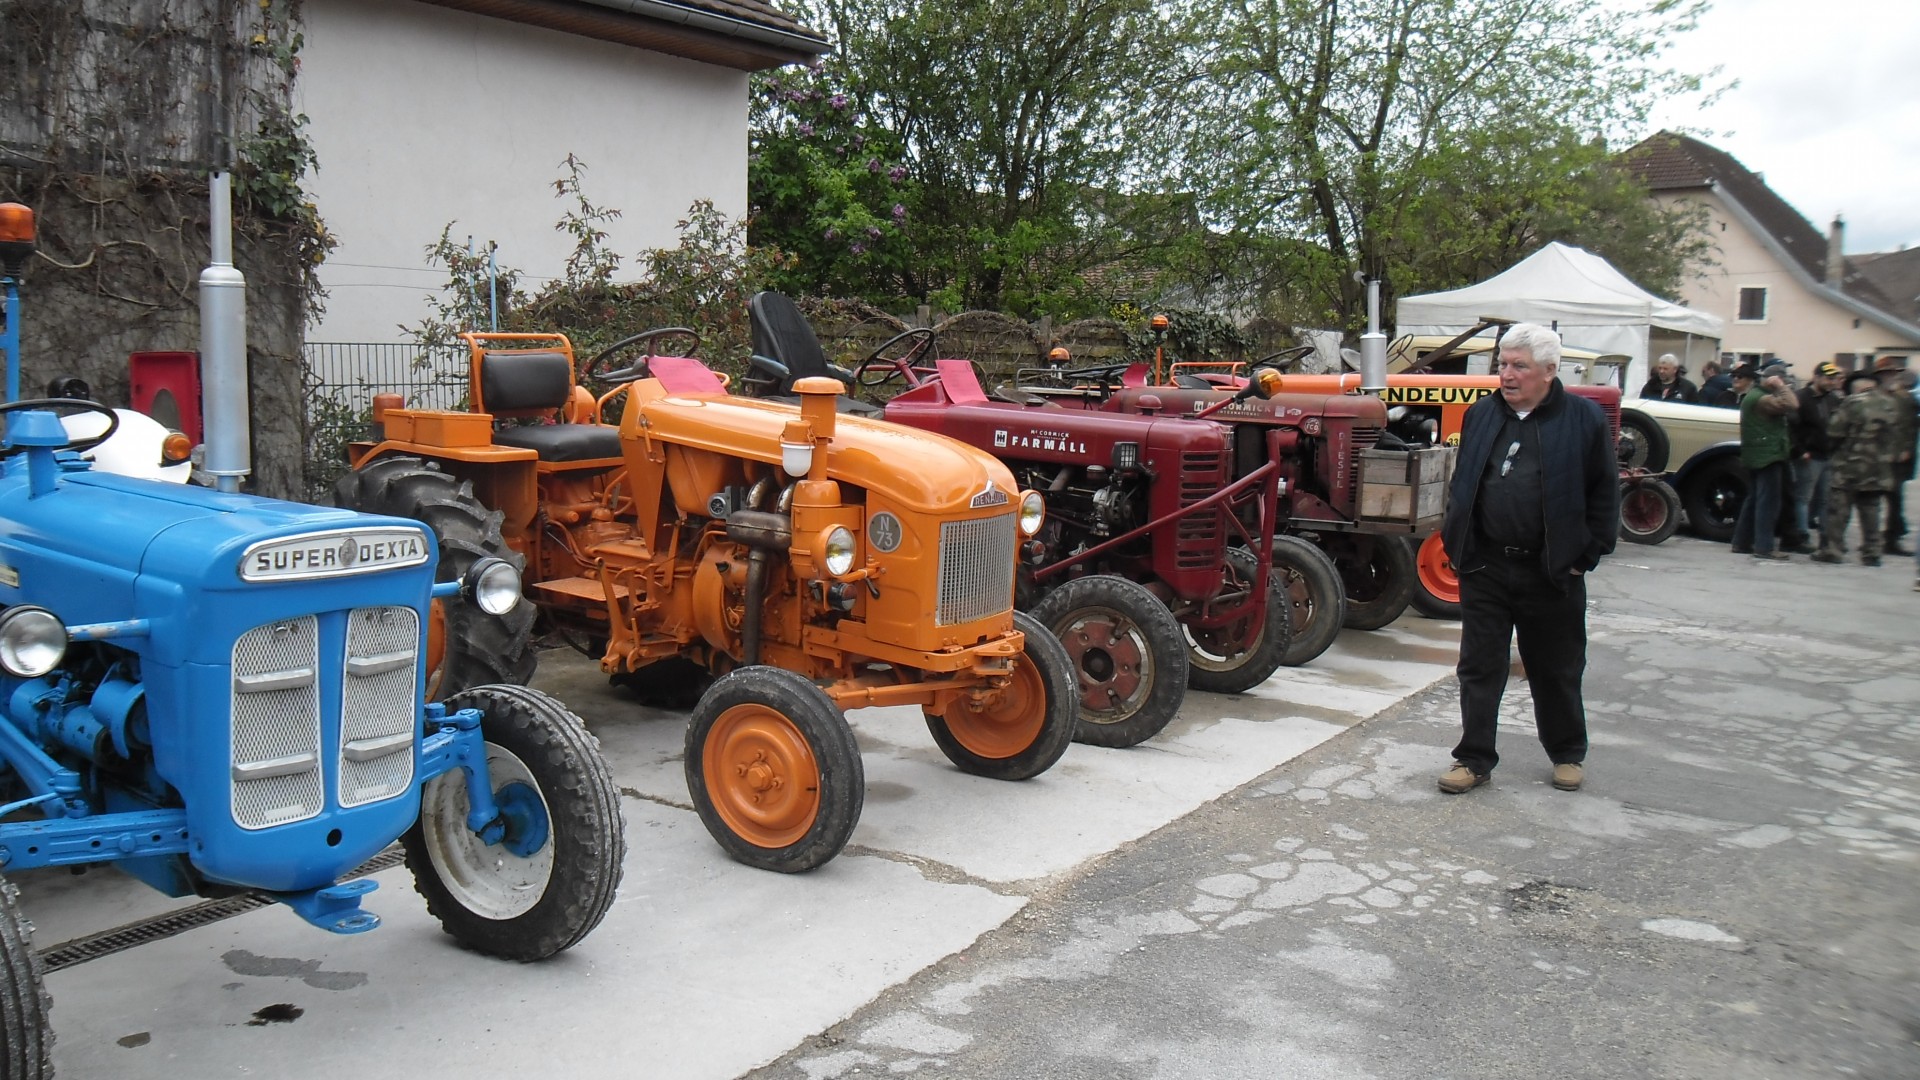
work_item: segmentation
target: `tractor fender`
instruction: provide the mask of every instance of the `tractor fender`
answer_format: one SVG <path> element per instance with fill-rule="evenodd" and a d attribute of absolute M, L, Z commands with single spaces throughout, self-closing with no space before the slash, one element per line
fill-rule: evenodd
<path fill-rule="evenodd" d="M 1711 463 L 1729 456 L 1738 456 L 1740 449 L 1740 442 L 1736 439 L 1713 444 L 1695 453 L 1676 471 L 1669 478 L 1670 484 L 1677 490 L 1684 489 L 1694 475 Z"/>

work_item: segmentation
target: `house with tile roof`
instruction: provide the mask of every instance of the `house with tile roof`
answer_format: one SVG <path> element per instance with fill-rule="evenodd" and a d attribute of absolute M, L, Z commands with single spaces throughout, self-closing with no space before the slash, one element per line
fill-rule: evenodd
<path fill-rule="evenodd" d="M 305 0 L 296 99 L 319 166 L 304 182 L 338 245 L 319 272 L 328 294 L 324 313 L 308 328 L 307 341 L 397 343 L 431 312 L 427 300 L 445 285 L 446 270 L 429 266 L 424 253 L 450 224 L 454 239 L 496 244 L 499 263 L 518 269 L 530 290 L 559 275 L 575 240 L 554 228 L 569 205 L 554 194 L 569 155 L 586 164 L 582 188 L 588 201 L 621 214 L 603 224 L 610 248 L 631 263 L 634 253 L 678 242 L 677 224 L 697 200 L 708 200 L 733 220 L 747 213 L 748 79 L 753 71 L 809 61 L 829 50 L 826 39 L 764 0 Z"/>
<path fill-rule="evenodd" d="M 1662 131 L 1625 152 L 1626 163 L 1661 203 L 1686 202 L 1705 207 L 1718 263 L 1683 285 L 1681 302 L 1724 318 L 1723 356 L 1734 360 L 1781 358 L 1804 378 L 1820 360 L 1833 360 L 1848 369 L 1870 367 L 1877 356 L 1920 357 L 1920 315 L 1912 298 L 1920 263 L 1890 255 L 1848 257 L 1844 251 L 1844 223 L 1837 215 L 1824 235 L 1753 172 L 1730 155 L 1695 138 Z M 1907 290 L 1904 302 L 1889 292 Z"/>

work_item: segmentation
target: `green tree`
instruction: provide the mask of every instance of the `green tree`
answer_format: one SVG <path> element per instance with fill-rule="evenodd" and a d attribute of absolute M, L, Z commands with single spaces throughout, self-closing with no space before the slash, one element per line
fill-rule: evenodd
<path fill-rule="evenodd" d="M 884 0 L 819 0 L 809 17 L 836 37 L 838 52 L 823 70 L 843 73 L 848 127 L 842 132 L 812 121 L 812 135 L 835 134 L 798 164 L 771 136 L 805 121 L 797 110 L 834 95 L 796 100 L 788 83 L 784 111 L 756 113 L 755 236 L 773 238 L 807 260 L 814 238 L 796 225 L 795 206 L 815 215 L 803 225 L 821 237 L 837 227 L 842 243 L 860 242 L 834 216 L 859 230 L 884 217 L 911 223 L 896 238 L 880 220 L 885 257 L 867 260 L 868 275 L 851 291 L 879 300 L 913 297 L 951 308 L 994 308 L 1024 314 L 1076 314 L 1101 302 L 1086 282 L 1090 271 L 1168 247 L 1191 219 L 1191 201 L 1154 195 L 1159 149 L 1144 137 L 1153 87 L 1177 55 L 1164 10 L 1151 0 L 1000 0 L 964 5 L 902 5 Z M 880 175 L 900 185 L 886 210 L 860 182 L 864 153 L 887 166 Z M 760 175 L 784 167 L 786 178 Z"/>
<path fill-rule="evenodd" d="M 1665 95 L 1699 90 L 1700 80 L 1664 69 L 1660 56 L 1672 34 L 1690 29 L 1705 0 L 1648 0 L 1637 8 L 1599 0 L 1193 0 L 1185 41 L 1201 42 L 1181 101 L 1181 176 L 1210 217 L 1238 236 L 1277 243 L 1286 280 L 1282 303 L 1303 318 L 1356 326 L 1364 314 L 1364 293 L 1353 272 L 1385 278 L 1390 294 L 1465 284 L 1553 239 L 1588 244 L 1651 286 L 1671 288 L 1686 257 L 1699 253 L 1688 218 L 1659 211 L 1610 166 L 1606 140 L 1641 126 L 1652 104 Z"/>

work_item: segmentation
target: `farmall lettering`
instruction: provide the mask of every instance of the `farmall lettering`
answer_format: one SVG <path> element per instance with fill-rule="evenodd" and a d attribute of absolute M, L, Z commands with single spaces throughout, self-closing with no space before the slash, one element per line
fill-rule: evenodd
<path fill-rule="evenodd" d="M 1066 454 L 1086 454 L 1087 443 L 1072 438 L 1068 433 L 1041 429 L 1032 429 L 1023 434 L 1014 434 L 1004 431 L 996 431 L 994 441 L 995 448 L 1028 449 Z"/>

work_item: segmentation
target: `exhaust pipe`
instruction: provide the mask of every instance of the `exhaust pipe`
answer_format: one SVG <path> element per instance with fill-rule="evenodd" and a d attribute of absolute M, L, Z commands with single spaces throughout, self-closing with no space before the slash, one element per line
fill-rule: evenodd
<path fill-rule="evenodd" d="M 244 277 L 232 264 L 232 206 L 230 173 L 216 172 L 210 178 L 210 263 L 200 274 L 201 355 L 204 381 L 206 449 L 203 466 L 221 492 L 238 493 L 241 481 L 250 474 L 250 426 L 246 334 L 246 286 Z"/>
<path fill-rule="evenodd" d="M 1377 394 L 1386 390 L 1387 358 L 1387 336 L 1381 331 L 1380 312 L 1380 282 L 1377 278 L 1367 282 L 1368 323 L 1366 332 L 1361 337 L 1361 358 L 1360 367 L 1362 392 Z"/>

